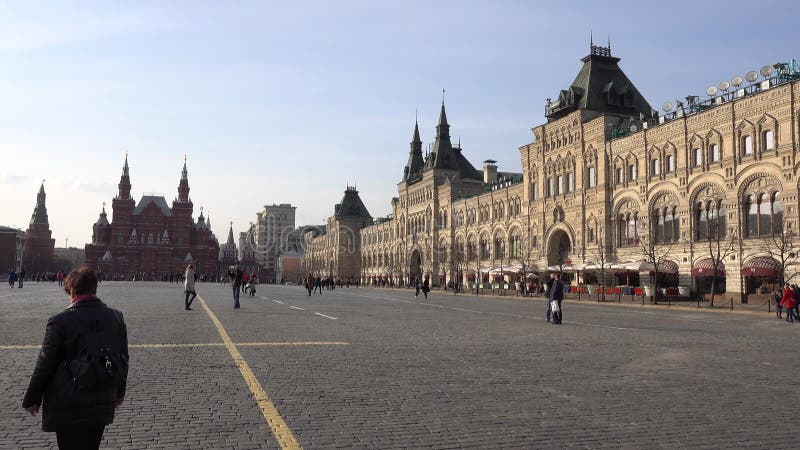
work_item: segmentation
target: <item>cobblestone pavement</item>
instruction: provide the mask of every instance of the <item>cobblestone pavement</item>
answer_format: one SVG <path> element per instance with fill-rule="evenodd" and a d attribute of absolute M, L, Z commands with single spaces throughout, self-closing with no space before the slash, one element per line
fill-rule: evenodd
<path fill-rule="evenodd" d="M 797 409 L 796 381 L 800 368 L 795 349 L 800 326 L 779 321 L 773 316 L 624 308 L 566 301 L 564 325 L 556 326 L 544 322 L 544 303 L 436 293 L 426 301 L 409 291 L 338 289 L 310 297 L 297 286 L 260 286 L 257 297 L 241 296 L 242 309 L 233 310 L 229 286 L 198 284 L 198 291 L 243 358 L 237 363 L 207 311 L 196 301 L 192 311 L 184 311 L 181 288 L 173 283 L 103 283 L 98 296 L 125 314 L 132 347 L 128 397 L 104 437 L 104 448 L 281 448 L 273 432 L 276 422 L 264 405 L 271 403 L 298 443 L 305 448 L 512 447 L 539 448 L 723 448 L 730 447 L 797 448 L 794 425 Z M 66 305 L 66 297 L 53 285 L 28 284 L 24 289 L 0 289 L 0 449 L 55 448 L 54 434 L 40 432 L 40 417 L 31 418 L 20 406 L 48 317 Z M 267 401 L 254 394 L 254 386 L 263 388 Z M 255 376 L 248 378 L 242 364 Z"/>

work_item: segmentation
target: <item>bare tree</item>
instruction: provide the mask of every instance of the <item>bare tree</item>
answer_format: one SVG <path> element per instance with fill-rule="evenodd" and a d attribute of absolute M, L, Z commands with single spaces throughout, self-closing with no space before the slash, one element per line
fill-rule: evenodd
<path fill-rule="evenodd" d="M 588 262 L 598 268 L 600 275 L 600 286 L 601 288 L 600 301 L 606 302 L 606 272 L 608 261 L 608 257 L 604 243 L 603 238 L 597 238 L 596 247 L 590 247 L 588 250 Z"/>
<path fill-rule="evenodd" d="M 655 226 L 648 231 L 646 230 L 640 238 L 640 250 L 646 261 L 653 265 L 654 269 L 654 302 L 657 303 L 659 290 L 659 274 L 662 264 L 667 261 L 673 249 L 673 245 L 678 240 L 673 240 L 670 242 L 658 242 Z"/>
<path fill-rule="evenodd" d="M 452 267 L 455 272 L 454 289 L 453 288 L 454 294 L 457 294 L 461 284 L 461 278 L 463 274 L 468 268 L 469 261 L 468 261 L 463 242 L 457 241 L 456 242 L 451 255 L 451 261 Z"/>
<path fill-rule="evenodd" d="M 730 238 L 726 239 L 721 233 L 715 233 L 707 239 L 708 256 L 711 262 L 712 270 L 712 280 L 710 306 L 713 307 L 717 288 L 718 274 L 724 266 L 724 262 L 730 255 L 734 253 L 736 245 L 736 237 L 733 233 Z"/>
<path fill-rule="evenodd" d="M 771 258 L 777 262 L 780 278 L 780 285 L 790 282 L 794 278 L 800 273 L 800 266 L 798 266 L 798 254 L 800 251 L 800 237 L 794 231 L 786 231 L 778 232 L 764 238 L 759 245 L 759 250 L 764 253 L 768 254 Z"/>
<path fill-rule="evenodd" d="M 522 268 L 522 279 L 523 283 L 527 283 L 527 275 L 538 270 L 537 262 L 542 254 L 539 247 L 533 245 L 533 237 L 529 232 L 526 238 L 521 238 L 520 244 L 521 248 L 520 247 L 519 261 Z"/>

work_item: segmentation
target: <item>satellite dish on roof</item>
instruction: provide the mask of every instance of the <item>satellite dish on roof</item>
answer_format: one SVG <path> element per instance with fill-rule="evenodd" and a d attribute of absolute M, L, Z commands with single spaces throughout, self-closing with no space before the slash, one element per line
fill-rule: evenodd
<path fill-rule="evenodd" d="M 770 76 L 774 69 L 772 65 L 764 65 L 760 70 L 761 75 L 766 78 Z"/>
<path fill-rule="evenodd" d="M 748 71 L 745 77 L 747 81 L 752 83 L 758 79 L 758 72 L 754 71 Z"/>
<path fill-rule="evenodd" d="M 672 103 L 668 102 L 666 102 L 662 105 L 662 109 L 664 112 L 668 112 L 671 111 L 673 107 Z"/>
<path fill-rule="evenodd" d="M 629 129 L 630 132 L 633 133 L 637 131 L 638 131 L 638 129 L 636 125 L 631 125 Z"/>
<path fill-rule="evenodd" d="M 723 91 L 727 91 L 730 87 L 730 82 L 726 81 L 724 81 L 719 84 L 719 89 Z"/>
<path fill-rule="evenodd" d="M 742 84 L 743 80 L 744 79 L 740 76 L 736 76 L 731 80 L 731 84 L 734 86 L 738 86 L 737 87 Z"/>
<path fill-rule="evenodd" d="M 715 86 L 710 86 L 706 91 L 706 93 L 707 95 L 712 97 L 718 93 L 718 88 Z"/>

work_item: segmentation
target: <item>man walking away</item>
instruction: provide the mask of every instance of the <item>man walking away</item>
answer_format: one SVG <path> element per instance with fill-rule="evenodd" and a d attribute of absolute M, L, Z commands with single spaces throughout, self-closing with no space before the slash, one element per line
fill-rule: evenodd
<path fill-rule="evenodd" d="M 322 295 L 322 281 L 320 276 L 316 276 L 314 280 L 314 285 L 315 293 L 318 289 L 319 294 Z"/>
<path fill-rule="evenodd" d="M 11 288 L 15 287 L 14 286 L 15 278 L 16 274 L 14 268 L 10 268 L 7 275 L 8 277 L 8 283 Z"/>
<path fill-rule="evenodd" d="M 128 370 L 128 350 L 126 326 L 121 312 L 108 307 L 95 295 L 98 282 L 95 272 L 84 266 L 71 272 L 66 278 L 64 288 L 72 303 L 63 311 L 51 317 L 48 321 L 42 346 L 22 406 L 34 417 L 42 405 L 42 429 L 46 432 L 56 432 L 59 449 L 99 449 L 105 427 L 113 422 L 116 408 L 122 404 L 125 395 Z"/>
<path fill-rule="evenodd" d="M 428 277 L 425 277 L 424 281 L 423 282 L 422 289 L 425 299 L 429 298 L 428 297 L 428 293 L 430 290 L 430 282 Z"/>
<path fill-rule="evenodd" d="M 18 273 L 17 274 L 18 284 L 18 288 L 23 288 L 23 284 L 25 277 L 26 273 L 24 268 L 21 268 L 20 272 Z"/>
<path fill-rule="evenodd" d="M 233 293 L 234 305 L 234 309 L 239 309 L 240 305 L 239 300 L 243 274 L 241 270 L 236 266 L 231 266 L 228 272 L 229 279 L 232 287 Z"/>
<path fill-rule="evenodd" d="M 311 273 L 308 273 L 308 274 L 305 281 L 305 285 L 308 292 L 308 296 L 312 296 L 312 291 L 314 288 L 314 279 Z"/>
<path fill-rule="evenodd" d="M 185 291 L 185 310 L 191 310 L 190 306 L 197 295 L 195 289 L 195 273 L 193 268 L 193 264 L 189 264 L 186 269 L 185 274 L 185 280 L 184 285 Z"/>
<path fill-rule="evenodd" d="M 414 283 L 415 289 L 415 298 L 418 297 L 419 294 L 421 289 L 421 284 L 419 280 L 420 279 L 415 279 L 415 285 Z"/>

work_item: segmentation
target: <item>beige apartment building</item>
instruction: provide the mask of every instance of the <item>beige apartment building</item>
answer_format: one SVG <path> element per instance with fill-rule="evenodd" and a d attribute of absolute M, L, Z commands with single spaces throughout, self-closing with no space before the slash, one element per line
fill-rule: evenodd
<path fill-rule="evenodd" d="M 256 261 L 268 272 L 273 280 L 278 268 L 277 259 L 283 252 L 287 251 L 289 234 L 295 227 L 295 217 L 296 207 L 289 204 L 265 205 L 263 210 L 257 213 L 257 220 L 252 229 Z"/>
<path fill-rule="evenodd" d="M 795 64 L 777 64 L 709 89 L 707 98 L 687 97 L 686 103 L 664 104 L 659 115 L 622 71 L 610 48 L 592 45 L 575 80 L 545 105 L 546 123 L 532 127 L 532 142 L 519 148 L 522 173 L 499 172 L 493 160 L 486 160 L 480 173 L 451 142 L 443 103 L 432 152 L 424 158 L 416 125 L 409 156 L 389 217 L 359 230 L 361 281 L 389 280 L 400 283 L 429 275 L 434 285 L 456 280 L 469 286 L 496 274 L 504 281 L 521 280 L 529 271 L 584 269 L 572 282 L 592 283 L 598 274 L 590 268 L 608 263 L 607 281 L 613 285 L 651 284 L 654 273 L 642 260 L 658 261 L 660 286 L 689 286 L 697 293 L 710 292 L 712 276 L 716 273 L 718 291 L 738 302 L 765 300 L 762 290 L 771 289 L 796 255 L 793 233 L 797 226 L 797 146 L 800 105 L 796 99 L 800 85 Z M 315 239 L 309 244 L 325 248 L 329 258 L 341 250 Z M 775 246 L 790 250 L 780 257 Z"/>

